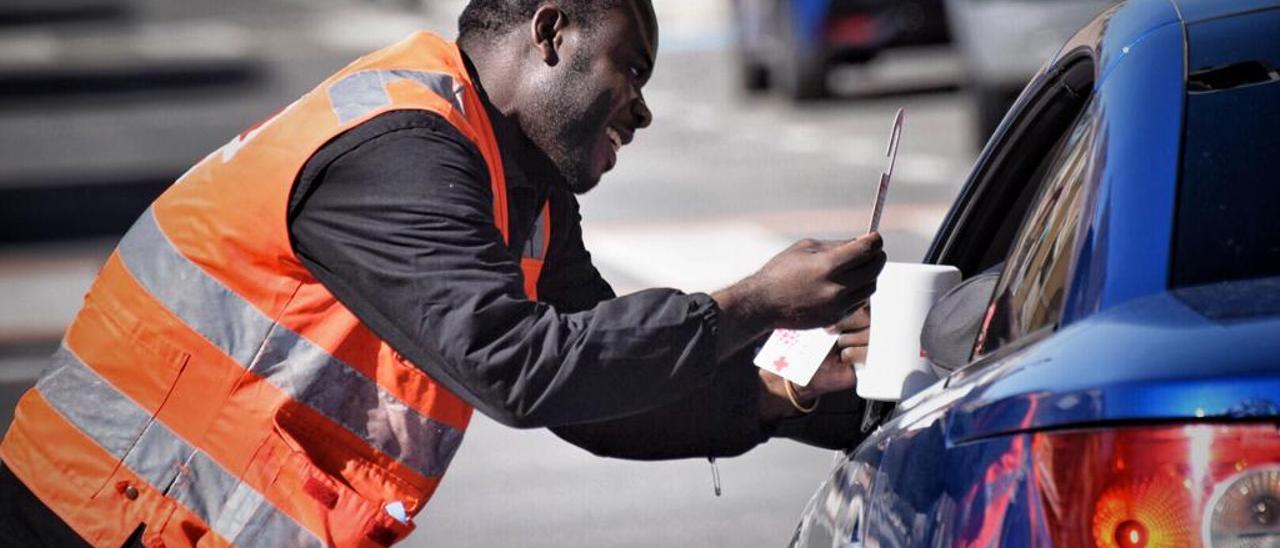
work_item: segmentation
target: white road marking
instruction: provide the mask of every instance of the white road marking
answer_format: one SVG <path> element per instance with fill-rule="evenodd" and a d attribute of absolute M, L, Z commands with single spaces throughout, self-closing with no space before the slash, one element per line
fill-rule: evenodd
<path fill-rule="evenodd" d="M 639 227 L 595 227 L 584 230 L 587 245 L 596 261 L 602 266 L 654 287 L 672 287 L 687 291 L 714 291 L 727 286 L 754 272 L 771 257 L 789 245 L 790 241 L 776 233 L 750 222 L 730 221 L 722 224 L 710 224 L 693 231 L 685 224 L 660 226 L 649 222 Z"/>

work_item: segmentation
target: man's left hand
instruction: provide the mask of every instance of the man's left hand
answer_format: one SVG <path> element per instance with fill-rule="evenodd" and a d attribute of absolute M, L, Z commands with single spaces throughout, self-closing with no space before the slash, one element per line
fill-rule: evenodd
<path fill-rule="evenodd" d="M 830 330 L 839 334 L 834 351 L 839 357 L 840 362 L 851 367 L 854 363 L 865 363 L 870 337 L 871 312 L 869 304 L 863 306 L 831 327 Z"/>
<path fill-rule="evenodd" d="M 865 361 L 870 338 L 870 306 L 863 306 L 827 329 L 839 334 L 833 349 L 824 360 L 807 386 L 794 386 L 801 405 L 808 405 L 821 395 L 827 393 L 850 390 L 857 384 L 853 364 Z M 789 415 L 795 412 L 786 401 L 782 377 L 761 369 L 760 373 L 765 391 L 778 403 L 771 405 L 774 411 Z"/>
<path fill-rule="evenodd" d="M 870 306 L 863 306 L 827 329 L 839 335 L 832 351 L 823 362 L 808 385 L 799 391 L 799 395 L 810 397 L 832 392 L 848 390 L 854 387 L 856 383 L 853 364 L 865 361 L 870 337 Z"/>

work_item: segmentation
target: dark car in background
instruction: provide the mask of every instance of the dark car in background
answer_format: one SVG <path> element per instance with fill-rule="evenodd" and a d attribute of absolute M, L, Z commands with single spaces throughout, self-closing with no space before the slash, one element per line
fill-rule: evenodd
<path fill-rule="evenodd" d="M 986 145 L 923 261 L 956 266 L 967 279 L 995 271 L 1000 276 L 977 303 L 970 358 L 882 416 L 871 413 L 871 434 L 844 454 L 804 511 L 792 545 L 810 547 L 921 546 L 1280 547 L 1280 174 L 1280 0 L 1131 0 L 1108 9 L 1079 31 L 1031 81 Z M 922 355 L 935 356 L 926 336 Z"/>
<path fill-rule="evenodd" d="M 950 39 L 942 0 L 733 0 L 733 19 L 738 41 L 738 57 L 743 87 L 752 92 L 774 87 L 794 100 L 821 98 L 829 94 L 828 73 L 835 64 L 867 63 L 883 49 L 889 47 L 945 43 Z"/>

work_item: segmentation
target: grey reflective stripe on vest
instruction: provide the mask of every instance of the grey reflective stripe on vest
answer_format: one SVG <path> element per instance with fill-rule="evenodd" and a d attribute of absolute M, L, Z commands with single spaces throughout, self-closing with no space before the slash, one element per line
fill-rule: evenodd
<path fill-rule="evenodd" d="M 67 347 L 63 346 L 54 355 L 49 367 L 35 387 L 50 405 L 72 424 L 158 491 L 178 501 L 223 538 L 238 544 L 281 546 L 324 546 L 322 541 L 265 500 L 260 494 L 174 433 L 91 369 Z M 236 519 L 242 515 L 253 519 Z"/>
<path fill-rule="evenodd" d="M 386 86 L 393 82 L 406 79 L 415 81 L 434 93 L 450 102 L 457 111 L 465 113 L 461 97 L 462 89 L 450 74 L 405 70 L 367 70 L 351 74 L 330 85 L 328 92 L 333 110 L 342 124 L 358 118 L 372 111 L 390 104 L 391 100 Z"/>
<path fill-rule="evenodd" d="M 544 205 L 544 207 L 535 218 L 534 224 L 529 237 L 525 244 L 523 257 L 544 260 L 547 252 L 544 242 L 546 242 L 547 220 L 546 210 L 548 206 Z"/>
<path fill-rule="evenodd" d="M 248 370 L 260 376 L 290 398 L 307 405 L 382 452 L 427 477 L 442 476 L 462 440 L 462 432 L 422 414 L 379 386 L 376 382 L 293 331 L 273 321 L 181 254 L 159 227 L 151 209 L 146 210 L 118 246 L 121 259 L 134 278 L 175 315 Z"/>

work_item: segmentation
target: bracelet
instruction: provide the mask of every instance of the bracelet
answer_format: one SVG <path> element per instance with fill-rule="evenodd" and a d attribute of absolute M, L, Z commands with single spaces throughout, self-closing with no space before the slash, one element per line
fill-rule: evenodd
<path fill-rule="evenodd" d="M 820 400 L 820 396 L 807 408 L 800 405 L 795 389 L 791 381 L 784 379 L 784 390 L 788 399 L 794 408 L 805 414 L 810 413 L 816 409 Z"/>

